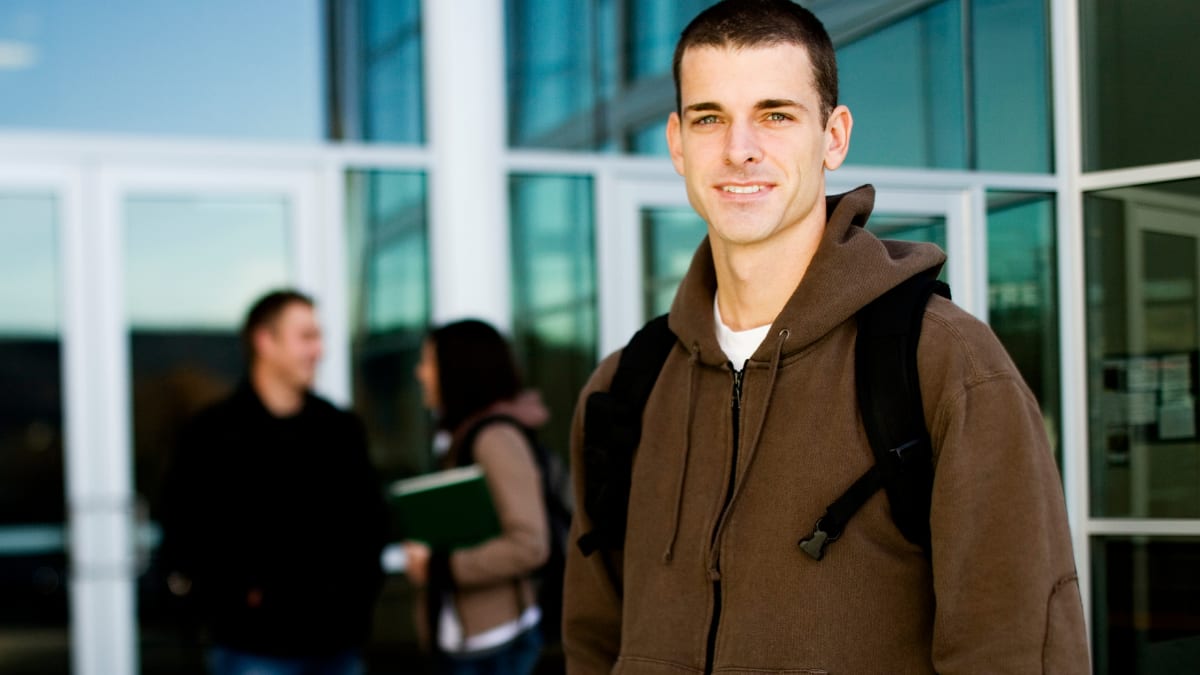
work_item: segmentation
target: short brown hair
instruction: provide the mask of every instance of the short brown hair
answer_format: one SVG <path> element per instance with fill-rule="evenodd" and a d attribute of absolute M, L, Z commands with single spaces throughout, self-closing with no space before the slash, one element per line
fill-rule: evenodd
<path fill-rule="evenodd" d="M 272 291 L 256 300 L 247 314 L 242 327 L 240 336 L 244 355 L 247 365 L 253 365 L 256 356 L 254 344 L 254 334 L 259 328 L 273 324 L 287 307 L 293 303 L 301 303 L 311 308 L 315 306 L 313 299 L 309 296 L 291 288 L 285 288 Z"/>
<path fill-rule="evenodd" d="M 838 80 L 836 58 L 832 42 L 822 23 L 807 9 L 789 0 L 723 0 L 701 12 L 682 32 L 674 53 L 673 66 L 677 113 L 683 113 L 680 86 L 681 64 L 685 51 L 694 47 L 725 47 L 744 48 L 794 44 L 805 48 L 812 64 L 814 83 L 821 101 L 821 119 L 823 125 L 838 102 Z"/>

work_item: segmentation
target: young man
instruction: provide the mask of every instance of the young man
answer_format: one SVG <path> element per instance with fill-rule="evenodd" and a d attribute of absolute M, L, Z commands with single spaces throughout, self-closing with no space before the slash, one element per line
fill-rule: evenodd
<path fill-rule="evenodd" d="M 249 363 L 248 376 L 231 396 L 200 413 L 185 429 L 168 473 L 164 498 L 164 555 L 173 593 L 194 595 L 207 620 L 213 642 L 209 665 L 215 674 L 316 672 L 343 675 L 362 673 L 360 650 L 367 637 L 382 576 L 379 558 L 387 531 L 381 491 L 368 457 L 364 430 L 357 418 L 310 393 L 323 346 L 311 298 L 287 289 L 263 296 L 249 312 L 241 335 Z"/>
<path fill-rule="evenodd" d="M 883 490 L 868 499 L 820 561 L 798 545 L 830 504 L 875 463 L 856 398 L 856 314 L 870 302 L 918 273 L 940 269 L 945 257 L 935 246 L 880 241 L 863 229 L 874 201 L 870 186 L 826 199 L 824 171 L 837 169 L 846 157 L 853 125 L 849 109 L 837 104 L 836 64 L 830 38 L 810 12 L 787 0 L 728 0 L 707 9 L 684 30 L 674 56 L 679 109 L 669 118 L 667 134 L 673 162 L 708 230 L 671 307 L 669 325 L 676 338 L 647 402 L 632 472 L 624 544 L 590 553 L 571 547 L 566 575 L 564 640 L 570 674 L 623 673 L 1088 673 L 1086 636 L 1060 481 L 1033 395 L 990 330 L 941 296 L 930 299 L 921 326 L 918 356 L 919 382 L 935 467 L 929 515 L 931 550 L 910 542 L 897 528 Z M 582 505 L 589 499 L 583 439 L 589 394 L 608 389 L 619 361 L 616 354 L 602 362 L 579 400 L 573 440 L 574 483 Z M 579 508 L 572 539 L 593 530 L 592 514 Z"/>

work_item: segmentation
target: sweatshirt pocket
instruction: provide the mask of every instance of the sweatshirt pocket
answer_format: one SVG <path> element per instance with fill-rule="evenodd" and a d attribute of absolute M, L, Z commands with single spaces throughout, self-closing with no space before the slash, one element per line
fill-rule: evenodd
<path fill-rule="evenodd" d="M 1090 673 L 1089 658 L 1081 598 L 1077 576 L 1073 575 L 1062 579 L 1055 585 L 1048 599 L 1046 632 L 1043 648 L 1043 672 L 1049 675 L 1057 675 L 1065 673 Z"/>

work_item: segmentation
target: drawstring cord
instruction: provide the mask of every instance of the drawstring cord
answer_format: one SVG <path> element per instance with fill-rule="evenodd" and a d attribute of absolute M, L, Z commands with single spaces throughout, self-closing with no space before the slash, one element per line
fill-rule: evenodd
<path fill-rule="evenodd" d="M 673 558 L 673 549 L 676 542 L 680 523 L 681 507 L 688 463 L 690 455 L 691 435 L 695 403 L 694 388 L 696 380 L 695 371 L 699 358 L 699 345 L 693 342 L 688 362 L 687 407 L 680 471 L 677 480 L 671 533 L 662 558 L 664 563 L 670 563 Z"/>

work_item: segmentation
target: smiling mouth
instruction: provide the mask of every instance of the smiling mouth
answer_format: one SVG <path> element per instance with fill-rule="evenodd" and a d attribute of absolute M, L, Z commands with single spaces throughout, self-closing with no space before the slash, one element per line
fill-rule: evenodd
<path fill-rule="evenodd" d="M 721 187 L 723 191 L 736 194 L 753 194 L 765 189 L 765 186 L 761 185 L 726 185 Z"/>

